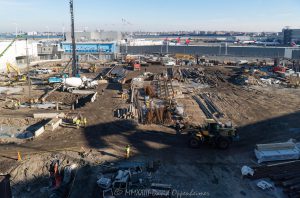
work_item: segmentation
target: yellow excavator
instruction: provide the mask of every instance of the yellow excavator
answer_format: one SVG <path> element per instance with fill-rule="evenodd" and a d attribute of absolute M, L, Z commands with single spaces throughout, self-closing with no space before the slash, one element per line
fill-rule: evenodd
<path fill-rule="evenodd" d="M 96 65 L 94 64 L 92 65 L 90 65 L 89 70 L 90 73 L 95 73 L 96 71 Z"/>
<path fill-rule="evenodd" d="M 26 81 L 27 79 L 26 75 L 20 73 L 20 69 L 16 66 L 11 64 L 12 63 L 6 63 L 7 73 L 9 78 L 13 77 L 11 76 L 12 71 L 11 70 L 15 71 L 16 75 L 14 77 L 15 78 L 14 81 Z"/>

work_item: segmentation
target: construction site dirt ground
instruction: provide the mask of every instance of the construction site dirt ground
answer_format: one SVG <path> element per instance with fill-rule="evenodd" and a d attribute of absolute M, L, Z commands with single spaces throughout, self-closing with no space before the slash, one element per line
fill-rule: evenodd
<path fill-rule="evenodd" d="M 232 84 L 228 81 L 235 72 L 233 68 L 215 67 L 207 67 L 204 72 L 213 75 L 217 71 L 221 73 L 226 82 L 218 81 L 218 86 L 211 88 L 204 88 L 203 92 L 211 94 L 214 102 L 237 127 L 240 135 L 240 141 L 232 145 L 229 150 L 223 151 L 204 145 L 197 149 L 188 148 L 188 136 L 176 134 L 175 130 L 163 126 L 153 125 L 141 125 L 129 120 L 121 120 L 114 117 L 114 110 L 126 103 L 118 94 L 122 87 L 118 84 L 113 84 L 102 85 L 97 88 L 99 94 L 97 99 L 94 103 L 90 103 L 76 111 L 81 112 L 87 119 L 88 123 L 87 127 L 78 129 L 70 128 L 61 128 L 53 132 L 47 132 L 32 141 L 19 144 L 0 144 L 0 172 L 5 173 L 9 172 L 12 176 L 12 187 L 15 197 L 45 197 L 41 189 L 48 185 L 48 173 L 47 166 L 55 155 L 66 161 L 74 162 L 80 165 L 70 197 L 100 197 L 96 182 L 99 168 L 97 164 L 105 162 L 117 162 L 124 161 L 125 147 L 129 143 L 132 147 L 132 157 L 127 161 L 144 161 L 159 160 L 162 164 L 157 174 L 161 183 L 171 184 L 176 196 L 180 193 L 194 193 L 194 197 L 254 197 L 260 198 L 271 197 L 283 197 L 282 193 L 278 190 L 264 191 L 256 187 L 255 183 L 241 177 L 241 166 L 246 165 L 251 165 L 255 164 L 254 151 L 255 144 L 264 143 L 286 141 L 292 138 L 300 139 L 300 134 L 291 129 L 300 128 L 300 89 L 293 89 L 269 87 L 243 87 Z M 147 67 L 147 72 L 161 72 L 166 68 L 157 66 Z M 18 110 L 6 112 L 6 116 L 18 116 Z M 22 154 L 23 162 L 16 162 L 17 152 Z M 198 108 L 197 103 L 189 100 L 186 105 Z M 91 151 L 89 156 L 83 158 L 79 152 Z M 130 73 L 131 76 L 135 76 L 144 71 Z M 207 193 L 203 196 L 196 194 L 201 192 Z M 101 96 L 101 89 L 105 89 L 104 94 Z M 24 110 L 19 111 L 24 114 Z"/>

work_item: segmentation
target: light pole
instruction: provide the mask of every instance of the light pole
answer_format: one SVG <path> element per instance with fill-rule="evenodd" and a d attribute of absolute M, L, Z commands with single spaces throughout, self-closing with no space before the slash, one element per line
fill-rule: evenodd
<path fill-rule="evenodd" d="M 63 24 L 62 28 L 63 40 L 65 37 L 65 25 Z"/>
<path fill-rule="evenodd" d="M 28 41 L 26 36 L 26 58 L 27 72 L 28 88 L 28 95 L 31 100 L 31 85 L 30 74 L 29 70 L 30 72 L 29 64 L 29 60 L 28 45 Z"/>
<path fill-rule="evenodd" d="M 166 54 L 170 53 L 169 52 L 169 42 L 167 38 L 166 45 Z"/>
<path fill-rule="evenodd" d="M 17 23 L 13 23 L 15 26 L 15 37 L 17 37 L 18 33 L 18 29 L 17 25 L 19 25 Z"/>
<path fill-rule="evenodd" d="M 50 27 L 46 26 L 47 30 L 48 41 L 49 43 L 49 28 Z"/>

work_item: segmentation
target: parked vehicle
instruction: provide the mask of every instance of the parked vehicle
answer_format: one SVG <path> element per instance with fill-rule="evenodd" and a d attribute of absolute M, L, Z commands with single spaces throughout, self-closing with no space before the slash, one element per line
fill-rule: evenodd
<path fill-rule="evenodd" d="M 68 78 L 64 78 L 62 79 L 63 87 L 62 86 L 63 91 L 67 90 L 67 91 L 71 92 L 76 89 L 95 89 L 98 85 L 98 81 L 94 80 L 84 77 L 70 77 Z"/>
<path fill-rule="evenodd" d="M 239 136 L 237 130 L 232 126 L 222 126 L 213 120 L 207 120 L 207 123 L 203 126 L 202 126 L 195 131 L 188 132 L 190 133 L 190 137 L 189 142 L 190 147 L 195 148 L 199 147 L 200 145 L 204 143 L 208 143 L 212 145 L 214 145 L 221 149 L 227 149 L 233 143 L 231 142 L 237 141 L 239 140 Z"/>
<path fill-rule="evenodd" d="M 41 69 L 37 69 L 34 71 L 38 74 L 48 74 L 52 73 L 52 70 L 45 68 L 39 68 Z"/>
<path fill-rule="evenodd" d="M 167 61 L 169 62 L 165 63 L 165 66 L 175 66 L 177 64 L 173 61 Z"/>

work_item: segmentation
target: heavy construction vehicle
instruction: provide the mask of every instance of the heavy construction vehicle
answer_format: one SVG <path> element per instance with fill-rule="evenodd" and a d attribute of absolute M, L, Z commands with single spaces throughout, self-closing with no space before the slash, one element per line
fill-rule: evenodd
<path fill-rule="evenodd" d="M 134 71 L 140 71 L 141 67 L 140 61 L 136 60 L 132 62 L 131 61 L 131 66 L 132 66 Z"/>
<path fill-rule="evenodd" d="M 193 131 L 189 132 L 190 136 L 189 142 L 189 146 L 193 148 L 198 148 L 201 144 L 206 143 L 207 143 L 221 149 L 225 149 L 229 148 L 229 147 L 233 141 L 235 141 L 239 140 L 239 137 L 237 131 L 234 127 L 230 126 L 224 126 L 223 124 L 217 123 L 215 120 L 211 119 L 207 119 L 205 125 L 200 127 L 195 131 Z"/>
<path fill-rule="evenodd" d="M 19 109 L 21 104 L 19 100 L 17 99 L 10 99 L 12 100 L 7 100 L 9 101 L 5 102 L 5 108 L 8 109 L 14 110 Z"/>
<path fill-rule="evenodd" d="M 93 89 L 97 88 L 98 84 L 98 81 L 96 80 L 91 79 L 84 77 L 70 77 L 68 78 L 64 78 L 62 81 L 62 85 L 63 83 L 62 89 L 63 91 L 67 90 L 68 92 L 72 92 L 73 90 L 80 89 Z"/>
<path fill-rule="evenodd" d="M 90 73 L 96 73 L 96 69 L 97 69 L 95 64 L 91 64 L 89 68 L 88 69 Z"/>
<path fill-rule="evenodd" d="M 195 57 L 193 55 L 185 54 L 184 54 L 179 53 L 175 54 L 175 59 L 190 60 L 195 60 Z"/>
<path fill-rule="evenodd" d="M 48 79 L 48 83 L 51 84 L 62 83 L 64 78 L 68 78 L 69 77 L 69 73 L 67 72 L 65 71 L 67 71 L 72 60 L 72 57 L 67 63 L 65 67 L 63 69 L 58 76 L 53 76 L 49 78 Z"/>
<path fill-rule="evenodd" d="M 10 78 L 12 76 L 10 76 L 12 72 L 11 73 L 11 69 L 16 72 L 15 78 L 14 81 L 26 81 L 27 77 L 25 76 L 27 75 L 21 74 L 20 69 L 16 66 L 9 63 L 6 63 L 7 73 Z"/>

